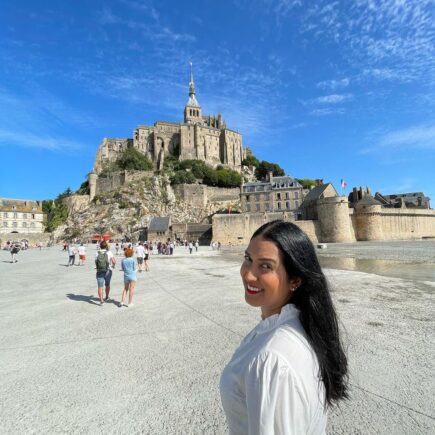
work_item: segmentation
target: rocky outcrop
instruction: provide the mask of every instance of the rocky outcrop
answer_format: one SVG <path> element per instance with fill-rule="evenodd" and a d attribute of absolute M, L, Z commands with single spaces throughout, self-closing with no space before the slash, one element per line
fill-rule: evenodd
<path fill-rule="evenodd" d="M 211 216 L 215 213 L 230 208 L 234 212 L 240 211 L 240 201 L 232 199 L 209 201 L 205 204 L 200 206 L 189 201 L 185 201 L 182 195 L 176 193 L 172 188 L 167 177 L 163 176 L 144 176 L 143 178 L 134 180 L 112 191 L 95 196 L 94 200 L 89 202 L 89 196 L 84 196 L 80 199 L 75 199 L 68 202 L 70 212 L 67 222 L 55 231 L 55 238 L 60 239 L 67 237 L 88 237 L 96 233 L 109 232 L 120 237 L 124 236 L 135 237 L 149 224 L 151 218 L 155 216 L 171 216 L 171 223 L 211 223 Z M 88 198 L 87 204 L 84 198 Z"/>

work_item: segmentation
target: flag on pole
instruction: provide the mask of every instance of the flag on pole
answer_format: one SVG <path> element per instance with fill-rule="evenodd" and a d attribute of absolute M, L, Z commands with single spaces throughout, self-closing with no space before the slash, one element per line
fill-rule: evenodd
<path fill-rule="evenodd" d="M 347 182 L 343 179 L 341 179 L 341 188 L 344 189 L 347 187 Z"/>

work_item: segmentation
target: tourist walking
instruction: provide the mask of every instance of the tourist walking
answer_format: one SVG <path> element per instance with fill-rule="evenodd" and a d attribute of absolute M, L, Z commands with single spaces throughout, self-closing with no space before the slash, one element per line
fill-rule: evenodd
<path fill-rule="evenodd" d="M 196 239 L 195 246 L 195 251 L 198 252 L 199 245 L 199 241 L 197 240 Z"/>
<path fill-rule="evenodd" d="M 82 242 L 81 244 L 78 248 L 79 260 L 79 265 L 84 265 L 86 260 L 86 247 L 85 247 Z"/>
<path fill-rule="evenodd" d="M 136 263 L 132 257 L 134 252 L 132 248 L 127 248 L 124 253 L 125 257 L 121 263 L 121 267 L 124 273 L 124 286 L 121 300 L 120 307 L 124 306 L 133 307 L 133 297 L 135 286 L 137 280 L 136 267 Z M 129 300 L 128 305 L 124 303 L 125 298 L 128 292 L 128 298 Z"/>
<path fill-rule="evenodd" d="M 100 244 L 100 250 L 96 253 L 95 257 L 96 271 L 96 276 L 98 288 L 98 294 L 100 301 L 100 305 L 103 305 L 105 301 L 109 301 L 110 285 L 112 275 L 112 271 L 116 264 L 116 260 L 112 252 L 108 249 L 108 245 L 106 241 L 102 241 Z M 105 297 L 103 300 L 103 291 L 105 288 Z"/>
<path fill-rule="evenodd" d="M 145 254 L 145 250 L 142 242 L 140 242 L 138 246 L 136 248 L 136 254 L 139 272 L 142 272 L 143 270 L 143 266 Z"/>
<path fill-rule="evenodd" d="M 76 249 L 75 247 L 71 242 L 68 246 L 68 256 L 69 254 L 68 266 L 73 266 L 75 263 Z"/>
<path fill-rule="evenodd" d="M 144 247 L 144 265 L 145 271 L 149 271 L 149 263 L 148 263 L 150 255 L 150 251 L 147 244 L 145 244 Z"/>
<path fill-rule="evenodd" d="M 326 279 L 320 267 L 313 245 L 305 233 L 297 226 L 289 222 L 273 221 L 262 226 L 254 234 L 245 253 L 245 258 L 240 271 L 244 287 L 245 300 L 250 305 L 261 309 L 261 321 L 243 340 L 223 372 L 220 381 L 220 388 L 222 403 L 226 416 L 230 434 L 326 434 L 327 409 L 340 400 L 348 397 L 347 380 L 347 360 L 340 341 L 337 319 Z"/>
<path fill-rule="evenodd" d="M 189 253 L 192 254 L 193 248 L 193 243 L 190 241 L 188 245 Z"/>
<path fill-rule="evenodd" d="M 11 259 L 11 263 L 15 263 L 18 262 L 17 255 L 21 249 L 20 244 L 18 243 L 12 243 L 10 249 Z"/>

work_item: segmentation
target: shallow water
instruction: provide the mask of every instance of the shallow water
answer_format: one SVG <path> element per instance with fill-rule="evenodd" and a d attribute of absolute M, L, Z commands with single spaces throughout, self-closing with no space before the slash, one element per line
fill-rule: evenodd
<path fill-rule="evenodd" d="M 366 259 L 359 259 L 346 257 L 342 258 L 338 257 L 325 257 L 319 256 L 320 264 L 325 268 L 352 270 L 405 279 L 423 281 L 435 281 L 435 264 L 423 263 L 407 263 L 388 260 Z"/>

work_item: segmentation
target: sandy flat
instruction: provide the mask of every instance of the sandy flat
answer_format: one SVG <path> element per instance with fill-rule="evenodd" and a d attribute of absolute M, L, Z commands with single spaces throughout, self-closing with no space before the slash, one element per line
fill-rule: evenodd
<path fill-rule="evenodd" d="M 20 252 L 18 264 L 9 264 L 10 254 L 0 250 L 0 371 L 0 434 L 48 434 L 67 433 L 90 434 L 225 434 L 227 430 L 218 390 L 220 373 L 241 339 L 259 320 L 259 312 L 245 304 L 238 271 L 241 263 L 236 255 L 229 258 L 205 247 L 190 255 L 182 248 L 177 248 L 173 257 L 151 257 L 151 272 L 139 274 L 134 308 L 119 308 L 115 302 L 97 306 L 95 274 L 90 260 L 84 267 L 65 267 L 67 256 L 59 247 Z M 328 434 L 435 434 L 434 367 L 434 290 L 432 282 L 409 281 L 364 273 L 331 269 L 326 272 L 333 288 L 333 295 L 344 330 L 351 371 L 351 400 L 330 412 Z M 117 266 L 112 283 L 112 297 L 119 302 L 122 286 L 122 274 Z M 94 256 L 95 248 L 89 247 L 90 256 Z"/>

